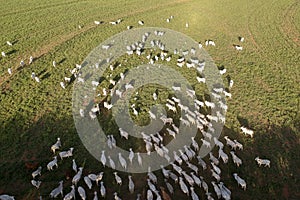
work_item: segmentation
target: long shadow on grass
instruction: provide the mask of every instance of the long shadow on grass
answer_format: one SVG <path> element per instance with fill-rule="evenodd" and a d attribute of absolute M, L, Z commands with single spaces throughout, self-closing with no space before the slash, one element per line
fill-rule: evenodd
<path fill-rule="evenodd" d="M 107 199 L 113 199 L 113 193 L 116 192 L 126 199 L 135 199 L 137 193 L 131 194 L 128 191 L 128 175 L 120 172 L 118 174 L 122 177 L 123 181 L 122 186 L 117 185 L 114 178 L 113 171 L 107 167 L 103 167 L 99 161 L 92 157 L 82 144 L 75 129 L 72 116 L 61 118 L 55 112 L 44 116 L 34 123 L 27 126 L 21 116 L 16 116 L 9 121 L 1 124 L 0 134 L 1 138 L 0 143 L 0 150 L 1 154 L 0 161 L 0 194 L 5 193 L 14 195 L 16 199 L 37 199 L 41 194 L 44 199 L 48 199 L 51 190 L 58 186 L 59 181 L 64 180 L 64 195 L 71 191 L 71 182 L 73 177 L 76 173 L 72 169 L 72 159 L 75 159 L 78 167 L 84 166 L 83 177 L 91 173 L 97 174 L 103 170 L 104 176 L 102 180 L 105 184 L 107 195 Z M 49 172 L 46 167 L 48 162 L 52 161 L 54 156 L 58 156 L 60 150 L 64 151 L 70 148 L 74 146 L 73 157 L 62 160 L 58 157 L 58 170 L 55 166 L 53 171 Z M 145 193 L 143 189 L 146 185 L 146 174 L 137 174 L 133 176 L 138 192 Z M 42 166 L 42 176 L 39 176 L 35 179 L 42 181 L 40 189 L 38 190 L 30 184 L 32 179 L 31 173 L 40 166 Z M 100 188 L 94 182 L 92 190 L 89 190 L 82 178 L 78 184 L 87 190 L 88 199 L 92 199 L 95 191 L 97 191 L 100 198 Z M 51 145 L 56 142 L 58 136 L 62 143 L 61 149 L 54 154 L 50 150 Z M 114 162 L 118 165 L 118 160 Z M 78 195 L 77 199 L 81 199 Z"/>
<path fill-rule="evenodd" d="M 101 171 L 105 172 L 103 179 L 108 193 L 107 199 L 113 199 L 112 194 L 116 191 L 124 199 L 135 199 L 137 194 L 140 193 L 145 197 L 147 189 L 146 182 L 146 174 L 140 174 L 132 175 L 136 186 L 136 191 L 133 195 L 128 192 L 128 180 L 126 174 L 119 173 L 123 180 L 122 186 L 117 185 L 112 174 L 112 170 L 105 168 L 94 158 L 88 153 L 81 143 L 74 126 L 72 116 L 62 117 L 57 115 L 57 113 L 49 113 L 30 125 L 24 123 L 25 120 L 20 116 L 16 116 L 7 122 L 1 124 L 0 134 L 1 138 L 0 143 L 0 193 L 8 193 L 13 195 L 18 199 L 36 199 L 41 194 L 46 200 L 51 190 L 57 186 L 60 180 L 64 180 L 64 194 L 69 193 L 72 177 L 76 174 L 72 169 L 72 158 L 68 158 L 58 162 L 59 168 L 50 172 L 46 170 L 47 163 L 52 160 L 54 155 L 50 150 L 51 145 L 56 142 L 56 138 L 60 137 L 62 142 L 62 146 L 61 150 L 67 150 L 71 147 L 74 147 L 74 158 L 79 166 L 84 166 L 84 176 L 90 173 L 97 173 Z M 295 120 L 293 123 L 281 126 L 271 125 L 264 130 L 256 130 L 253 139 L 246 137 L 240 133 L 235 132 L 232 128 L 224 127 L 222 137 L 219 139 L 224 143 L 223 135 L 228 135 L 231 139 L 236 139 L 245 145 L 243 151 L 236 150 L 236 154 L 242 159 L 243 163 L 241 167 L 236 167 L 232 162 L 229 146 L 225 146 L 224 151 L 229 155 L 229 164 L 222 163 L 218 166 L 222 169 L 221 179 L 232 192 L 232 199 L 299 199 L 299 176 L 300 172 L 299 168 L 300 164 L 299 137 L 299 120 Z M 215 196 L 210 182 L 214 180 L 211 175 L 208 157 L 203 158 L 209 166 L 204 172 L 198 164 L 196 159 L 189 161 L 199 167 L 199 176 L 203 176 L 208 184 L 210 192 Z M 40 164 L 43 168 L 41 177 L 36 177 L 43 182 L 39 191 L 33 187 L 30 182 L 32 179 L 31 174 Z M 247 181 L 247 189 L 245 192 L 238 186 L 231 175 L 236 172 Z M 254 160 L 256 156 L 271 159 L 271 168 L 258 167 Z M 173 186 L 175 190 L 175 195 L 168 195 L 173 199 L 182 199 L 186 197 L 180 190 L 178 184 L 174 184 L 173 180 L 168 180 Z M 83 186 L 86 190 L 90 200 L 93 196 L 93 192 L 97 190 L 100 194 L 99 186 L 94 185 L 90 192 L 81 178 L 81 181 L 77 184 Z M 161 186 L 167 191 L 161 171 L 157 171 L 158 183 L 157 190 Z M 206 198 L 202 189 L 195 186 L 195 190 L 202 199 Z M 213 153 L 217 157 L 217 148 L 214 148 Z M 181 167 L 190 173 L 185 164 Z M 171 166 L 165 168 L 172 170 Z"/>
<path fill-rule="evenodd" d="M 256 130 L 253 139 L 246 137 L 241 133 L 234 133 L 232 130 L 225 128 L 224 133 L 229 135 L 233 138 L 235 137 L 244 144 L 244 150 L 236 153 L 243 161 L 243 165 L 238 168 L 230 164 L 231 177 L 228 177 L 230 184 L 234 186 L 233 199 L 299 199 L 300 195 L 299 181 L 300 175 L 300 153 L 299 120 L 295 120 L 290 124 L 284 125 L 280 127 L 275 125 L 270 125 L 263 130 Z M 247 183 L 247 188 L 246 193 L 239 188 L 237 188 L 237 184 L 233 178 L 232 174 L 235 170 L 241 177 L 245 179 Z M 261 166 L 260 168 L 255 160 L 257 156 L 271 160 L 271 168 Z"/>

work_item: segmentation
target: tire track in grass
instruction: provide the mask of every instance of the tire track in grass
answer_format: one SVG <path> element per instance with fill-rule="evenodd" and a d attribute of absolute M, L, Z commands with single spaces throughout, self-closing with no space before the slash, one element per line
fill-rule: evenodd
<path fill-rule="evenodd" d="M 266 38 L 266 34 L 274 33 L 278 40 L 276 42 L 280 44 L 282 47 L 287 45 L 292 46 L 289 51 L 294 55 L 298 55 L 295 54 L 296 50 L 295 45 L 291 45 L 281 33 L 282 32 L 278 30 L 278 26 L 280 23 L 277 18 L 281 12 L 276 13 L 275 17 L 276 18 L 272 17 L 273 21 L 268 20 L 268 23 L 272 24 L 272 27 L 266 26 L 267 31 L 261 29 L 263 23 L 261 18 L 265 17 L 267 19 L 272 14 L 265 11 L 267 8 L 271 9 L 268 2 L 263 2 L 259 5 L 255 2 L 257 8 L 248 13 L 248 18 L 247 27 L 250 38 L 249 39 L 252 43 L 255 48 L 256 54 L 261 60 L 264 64 L 264 66 L 272 66 L 272 70 L 279 72 L 279 74 L 285 73 L 286 75 L 279 79 L 278 74 L 274 74 L 274 79 L 272 80 L 278 79 L 278 82 L 282 82 L 282 80 L 287 80 L 295 77 L 295 73 L 285 67 L 287 64 L 287 62 L 291 65 L 296 67 L 295 63 L 286 59 L 282 60 L 278 58 L 285 58 L 281 56 L 278 57 L 279 53 L 274 49 L 274 51 L 270 51 L 269 47 L 272 43 L 272 40 L 268 40 L 267 43 L 263 43 L 262 39 Z M 262 78 L 255 77 L 265 91 L 267 92 L 271 91 L 267 88 L 274 88 L 273 82 L 269 82 L 267 78 L 265 83 Z M 285 4 L 284 8 L 286 8 L 295 2 L 290 2 Z M 281 87 L 275 91 L 283 93 L 283 89 Z M 296 89 L 296 85 L 289 85 L 291 86 Z M 271 46 L 271 48 L 275 48 L 277 46 Z M 263 13 L 267 14 L 265 16 L 261 14 Z M 275 1 L 273 5 L 277 5 Z M 279 38 L 276 34 L 280 34 Z M 287 74 L 291 74 L 290 76 Z M 294 79 L 297 80 L 297 78 Z"/>
<path fill-rule="evenodd" d="M 13 12 L 5 13 L 1 15 L 0 16 L 1 17 L 5 17 L 10 15 L 19 14 L 24 14 L 34 11 L 43 9 L 54 8 L 60 6 L 66 5 L 75 4 L 79 2 L 81 2 L 81 0 L 75 0 L 77 1 L 72 1 L 64 2 L 62 3 L 58 2 L 54 4 L 46 4 L 46 5 L 44 4 L 40 6 L 37 6 L 31 9 L 26 9 L 14 10 Z"/>
<path fill-rule="evenodd" d="M 250 13 L 249 13 L 247 25 L 247 30 L 249 34 L 250 38 L 253 44 L 256 48 L 257 53 L 260 58 L 269 64 L 278 68 L 280 68 L 281 62 L 276 61 L 276 59 L 271 59 L 270 56 L 274 56 L 274 54 L 269 55 L 271 54 L 266 50 L 268 50 L 267 43 L 263 46 L 259 44 L 259 43 L 255 38 L 255 36 L 259 38 L 259 37 L 263 37 L 261 36 L 253 34 L 253 30 L 251 30 L 251 22 L 255 22 L 256 28 L 258 27 L 257 24 L 258 20 L 254 17 L 261 17 L 260 13 L 265 13 L 264 10 L 266 7 L 270 7 L 271 6 L 267 3 L 269 2 L 265 2 L 258 6 L 256 6 L 260 8 L 259 9 L 255 9 Z M 284 37 L 279 38 L 283 40 L 277 40 L 277 42 L 282 44 L 282 46 L 284 46 L 288 43 L 290 47 L 291 45 L 290 51 L 295 54 L 296 50 L 293 45 L 286 40 L 284 35 Z M 275 22 L 269 22 L 275 24 L 274 27 L 280 34 L 283 35 L 276 25 Z M 287 9 L 293 6 L 294 4 L 294 3 L 289 5 Z"/>
<path fill-rule="evenodd" d="M 247 24 L 247 31 L 250 37 L 250 39 L 254 45 L 258 53 L 259 57 L 264 58 L 264 60 L 268 60 L 266 55 L 265 57 L 264 54 L 265 56 L 265 51 L 264 51 L 262 46 L 258 44 L 257 40 L 256 40 L 252 30 L 250 26 L 251 26 L 250 23 L 253 22 L 255 23 L 255 27 L 257 28 L 257 20 L 254 18 L 257 16 L 262 16 L 259 14 L 264 13 L 263 10 L 266 6 L 269 6 L 268 2 L 261 1 L 261 3 L 258 7 L 257 3 L 255 3 L 258 9 L 252 9 L 254 10 L 250 13 L 248 13 Z M 248 10 L 250 10 L 249 8 Z"/>
<path fill-rule="evenodd" d="M 288 38 L 294 43 L 299 46 L 300 46 L 300 34 L 296 28 L 294 22 L 293 24 L 293 19 L 296 14 L 299 5 L 299 1 L 295 1 L 294 3 L 290 5 L 287 9 L 284 10 L 283 15 L 283 19 L 282 23 L 280 27 L 280 30 L 283 35 Z"/>
<path fill-rule="evenodd" d="M 269 31 L 270 36 L 273 32 L 274 36 L 272 37 L 276 36 L 279 38 L 275 41 L 277 42 L 272 42 L 272 46 L 274 43 L 279 44 L 281 48 L 285 46 L 285 52 L 287 56 L 296 55 L 297 57 L 297 51 L 295 47 L 294 42 L 290 36 L 289 38 L 289 33 L 286 33 L 286 31 L 282 29 L 283 23 L 287 23 L 293 27 L 292 21 L 290 18 L 289 20 L 290 14 L 295 15 L 295 14 L 290 13 L 295 11 L 294 6 L 296 6 L 297 2 L 287 2 L 280 11 L 276 13 L 270 22 L 273 26 L 274 31 L 273 29 L 272 31 L 270 26 Z M 277 58 L 282 54 L 278 54 L 277 49 L 276 47 L 272 53 L 272 57 L 274 57 L 276 61 L 276 62 L 287 65 L 287 63 L 292 64 L 296 64 L 293 62 L 286 62 L 289 60 L 277 60 Z M 272 4 L 275 5 L 277 4 Z"/>
<path fill-rule="evenodd" d="M 49 32 L 47 30 L 45 33 L 45 29 L 44 27 L 38 30 L 35 30 L 33 34 L 37 36 L 38 35 L 40 39 L 41 38 L 49 36 Z M 53 8 L 56 9 L 61 7 L 65 8 L 65 5 L 69 5 L 65 3 L 63 4 L 56 4 L 52 6 L 48 7 L 46 6 L 40 7 L 42 9 L 38 11 L 44 13 L 46 12 L 42 10 L 48 10 Z M 56 30 L 65 29 L 66 25 L 67 24 L 61 23 L 59 23 L 59 25 L 55 23 L 54 25 L 53 23 L 53 27 L 47 26 L 47 29 L 51 29 L 51 30 L 55 29 Z M 84 21 L 91 22 L 97 18 L 99 18 L 99 13 L 92 15 L 90 13 Z M 76 13 L 78 15 L 82 16 L 88 11 L 83 6 L 80 10 L 80 12 L 77 10 Z M 83 1 L 78 1 L 81 3 L 76 4 L 74 3 L 72 2 L 69 7 L 76 5 L 74 9 L 78 9 L 77 5 L 78 6 L 85 2 Z M 23 30 L 21 31 L 25 30 L 26 32 L 27 27 L 25 26 L 24 28 L 24 23 L 21 23 L 22 26 L 23 24 L 23 28 L 19 28 L 18 26 L 18 31 Z M 28 13 L 33 13 L 37 11 L 37 10 L 38 9 L 32 8 L 34 9 L 28 10 Z M 10 30 L 12 31 L 5 33 L 8 35 L 14 35 L 15 30 Z M 23 37 L 18 37 L 17 40 L 21 40 L 28 37 L 28 35 L 24 35 Z M 52 35 L 53 38 L 61 36 L 61 33 L 56 33 L 58 34 Z M 79 22 L 78 24 L 74 24 L 71 26 L 76 27 L 79 25 L 84 25 L 86 24 L 82 24 L 78 21 Z M 115 18 L 119 18 L 118 17 L 115 12 L 114 15 L 116 15 Z M 25 13 L 20 12 L 19 14 L 23 14 Z M 120 17 L 124 16 L 121 13 Z M 15 14 L 18 14 L 19 13 L 15 12 Z M 49 13 L 50 15 L 53 13 Z M 97 7 L 96 4 L 95 7 Z M 118 14 L 122 12 L 117 13 Z M 30 21 L 29 25 L 31 23 Z M 69 22 L 64 22 L 67 23 Z"/>
<path fill-rule="evenodd" d="M 298 2 L 292 2 L 282 9 L 282 12 L 278 12 L 278 14 L 274 17 L 274 21 L 273 24 L 275 24 L 274 28 L 276 32 L 280 38 L 281 39 L 276 41 L 281 44 L 282 47 L 286 47 L 286 51 L 287 55 L 288 55 L 292 54 L 297 56 L 297 52 L 296 47 L 300 45 L 295 43 L 295 39 L 296 41 L 298 37 L 292 34 L 298 34 L 298 32 L 296 28 L 295 30 L 295 26 L 292 21 L 293 16 L 295 16 L 295 13 L 297 9 L 297 6 L 296 8 Z"/>
<path fill-rule="evenodd" d="M 250 37 L 250 39 L 253 45 L 255 46 L 256 50 L 259 54 L 260 55 L 262 55 L 263 51 L 260 49 L 262 49 L 258 44 L 255 39 L 253 35 L 249 25 L 250 25 L 250 22 L 252 18 L 250 17 L 255 16 L 256 12 L 255 14 L 255 11 L 258 11 L 254 9 L 251 13 L 248 13 L 247 22 L 247 31 Z M 262 7 L 262 5 L 258 6 L 261 7 Z M 247 2 L 247 6 L 249 5 Z M 249 9 L 250 8 L 246 9 L 249 10 Z"/>
<path fill-rule="evenodd" d="M 256 11 L 259 11 L 252 16 L 254 21 L 256 15 L 256 20 L 259 25 L 256 27 L 260 27 L 259 31 L 263 34 L 256 33 L 257 39 L 263 39 L 263 41 L 259 41 L 263 45 L 260 47 L 261 53 L 259 55 L 266 63 L 276 68 L 282 73 L 289 74 L 292 70 L 288 70 L 287 66 L 296 66 L 296 60 L 299 55 L 297 52 L 297 47 L 292 40 L 284 32 L 282 28 L 282 22 L 286 21 L 286 12 L 289 12 L 290 9 L 294 10 L 295 5 L 299 2 L 289 1 L 283 4 L 279 0 L 278 2 L 281 7 L 279 7 L 275 1 L 272 5 L 266 4 L 262 6 Z M 262 23 L 259 17 L 259 13 L 265 13 L 265 21 L 266 22 Z M 282 59 L 282 53 L 284 53 L 290 59 Z M 271 11 L 266 12 L 267 8 Z M 277 9 L 276 13 L 273 12 Z M 260 29 L 264 29 L 265 27 L 265 31 Z M 273 8 L 269 6 L 275 7 Z M 287 22 L 291 22 L 287 20 Z"/>
<path fill-rule="evenodd" d="M 48 53 L 53 49 L 58 46 L 74 38 L 79 35 L 99 26 L 94 24 L 93 25 L 85 26 L 81 29 L 74 32 L 70 32 L 69 34 L 61 36 L 59 40 L 53 41 L 42 47 L 39 50 L 28 55 L 18 56 L 21 57 L 29 57 L 29 55 L 31 55 L 35 58 L 37 59 L 43 56 Z M 154 10 L 155 10 L 168 6 L 172 6 L 189 2 L 191 0 L 177 0 L 177 1 L 164 4 L 155 5 L 155 6 L 133 12 L 120 16 L 118 17 L 120 18 L 125 18 L 136 15 Z M 0 79 L 0 86 L 7 81 L 17 73 L 21 72 L 23 67 L 19 66 L 18 67 L 12 68 L 13 73 L 9 76 L 6 76 L 6 73 L 1 76 Z M 112 17 L 114 18 L 103 19 L 103 21 L 107 22 L 116 19 L 117 17 Z M 29 65 L 25 65 L 25 67 L 27 66 Z"/>
<path fill-rule="evenodd" d="M 47 30 L 45 33 L 45 28 L 40 28 L 42 29 L 36 30 L 34 31 L 34 35 L 38 35 L 40 39 L 41 38 L 49 36 L 49 32 Z M 56 30 L 65 29 L 66 28 L 66 24 L 60 22 L 59 25 L 55 23 L 52 27 L 48 25 L 47 28 L 47 29 Z M 64 6 L 69 4 L 59 4 L 59 5 L 47 7 L 45 6 L 40 8 L 42 9 L 37 11 L 44 13 L 43 9 L 47 9 L 48 10 L 54 8 L 56 9 L 61 7 L 65 8 L 66 7 Z M 86 21 L 92 22 L 94 19 L 99 17 L 99 14 L 94 15 L 90 15 L 89 13 L 88 17 L 89 21 L 85 18 Z M 76 10 L 76 14 L 82 16 L 87 12 L 85 8 L 83 8 L 79 11 L 81 12 L 77 11 Z M 19 41 L 23 39 L 28 37 L 28 35 L 24 35 L 23 37 L 18 37 L 17 40 Z M 5 33 L 8 35 L 14 35 L 14 30 L 10 30 L 12 31 Z M 34 8 L 34 9 L 28 11 L 28 13 L 34 13 L 37 9 Z M 22 31 L 25 30 L 26 32 L 27 27 L 25 26 L 26 27 L 20 28 L 18 28 L 19 32 L 21 29 Z M 58 34 L 53 35 L 52 38 L 61 36 L 61 33 L 57 33 Z M 79 23 L 77 24 L 71 25 L 75 27 L 76 27 L 79 25 L 84 25 Z M 73 5 L 74 3 L 70 4 L 69 5 Z M 83 3 L 81 0 L 80 3 Z M 77 4 L 75 5 L 79 5 L 81 4 Z M 23 14 L 25 13 L 21 13 L 19 14 Z M 50 15 L 53 13 L 49 13 Z M 20 24 L 22 25 L 24 26 L 24 24 Z M 77 6 L 76 9 L 78 8 Z M 55 31 L 55 32 L 56 33 L 57 31 Z"/>
<path fill-rule="evenodd" d="M 270 62 L 270 60 L 263 49 L 262 46 L 259 45 L 254 36 L 252 33 L 253 32 L 250 27 L 250 22 L 255 21 L 255 19 L 251 19 L 259 13 L 261 13 L 262 12 L 258 9 L 254 9 L 252 12 L 248 13 L 247 24 L 247 31 L 250 37 L 250 40 L 254 46 L 257 55 L 263 60 L 267 62 Z M 263 89 L 269 88 L 267 84 L 260 79 L 261 78 L 256 77 L 256 79 L 259 79 L 260 84 L 264 86 Z M 260 5 L 256 7 L 259 7 L 261 9 L 268 4 L 262 1 L 261 3 L 263 3 Z M 277 63 L 275 62 L 271 63 L 277 66 Z M 247 5 L 248 7 L 248 4 Z"/>

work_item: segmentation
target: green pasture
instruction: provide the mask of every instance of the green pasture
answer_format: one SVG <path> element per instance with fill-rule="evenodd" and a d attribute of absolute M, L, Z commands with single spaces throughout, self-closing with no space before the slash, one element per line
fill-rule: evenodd
<path fill-rule="evenodd" d="M 133 195 L 128 192 L 127 175 L 120 173 L 124 182 L 121 187 L 116 184 L 111 170 L 102 166 L 100 162 L 91 156 L 82 144 L 75 128 L 72 113 L 72 102 L 73 84 L 68 85 L 64 91 L 58 83 L 71 75 L 69 70 L 80 64 L 93 49 L 110 37 L 125 30 L 127 26 L 139 27 L 138 21 L 143 20 L 146 27 L 162 27 L 181 32 L 203 44 L 207 38 L 215 41 L 216 47 L 204 47 L 218 66 L 223 66 L 228 70 L 223 77 L 225 86 L 228 87 L 228 77 L 235 81 L 231 91 L 233 99 L 227 99 L 228 111 L 226 115 L 226 122 L 220 140 L 224 143 L 223 135 L 239 140 L 244 146 L 244 150 L 236 153 L 244 162 L 239 168 L 234 165 L 229 154 L 230 149 L 225 146 L 225 151 L 229 156 L 229 164 L 219 164 L 222 171 L 221 179 L 232 192 L 232 199 L 300 199 L 300 193 L 300 133 L 300 2 L 296 0 L 234 0 L 230 1 L 214 0 L 178 0 L 158 1 L 120 0 L 116 1 L 102 0 L 12 0 L 8 1 L 0 0 L 0 52 L 5 52 L 7 57 L 0 57 L 0 194 L 5 193 L 13 195 L 18 199 L 36 199 L 41 195 L 47 199 L 51 190 L 57 186 L 60 180 L 64 180 L 64 194 L 70 191 L 71 180 L 74 175 L 71 158 L 58 162 L 59 168 L 51 172 L 46 171 L 46 166 L 53 156 L 50 147 L 60 136 L 64 151 L 74 146 L 74 157 L 79 165 L 84 165 L 84 175 L 92 172 L 105 171 L 104 180 L 108 193 L 107 197 L 111 200 L 113 192 L 117 191 L 123 199 L 135 199 L 138 192 L 146 196 L 146 174 L 132 174 L 137 189 Z M 153 85 L 140 92 L 144 95 L 139 105 L 144 109 L 140 118 L 134 119 L 138 124 L 148 123 L 148 106 L 152 105 L 152 92 L 156 89 Z M 41 179 L 42 183 L 39 191 L 31 185 L 31 174 L 39 165 L 43 166 Z M 243 191 L 237 184 L 232 175 L 236 172 L 247 181 L 247 190 Z M 254 159 L 258 156 L 271 160 L 271 168 L 258 167 Z M 239 131 L 242 124 L 256 131 L 253 138 L 247 137 Z M 101 122 L 107 131 L 115 131 L 115 125 L 109 117 Z M 195 73 L 189 72 L 185 66 L 181 71 L 189 80 L 193 80 L 194 87 L 199 87 L 194 78 Z M 141 58 L 127 56 L 131 66 L 139 65 Z M 176 184 L 173 199 L 185 197 Z M 208 182 L 212 181 L 210 172 L 199 170 Z M 42 80 L 39 84 L 30 78 L 33 71 Z M 161 171 L 155 172 L 159 179 L 159 186 L 164 187 Z M 119 18 L 124 20 L 118 25 L 114 26 L 108 23 Z M 203 200 L 205 195 L 202 189 L 194 189 Z M 236 51 L 232 45 L 239 44 L 244 47 L 242 51 Z M 28 65 L 30 55 L 36 58 L 32 64 Z M 165 22 L 171 15 L 175 18 L 169 23 Z M 246 38 L 243 43 L 239 42 L 238 36 Z M 94 20 L 104 22 L 98 26 L 94 24 Z M 21 59 L 27 64 L 23 67 L 19 66 Z M 166 90 L 161 89 L 163 97 L 168 95 Z M 52 65 L 53 59 L 58 63 L 56 69 Z M 7 73 L 7 68 L 12 68 L 12 76 Z M 12 42 L 14 46 L 7 46 L 6 41 Z M 89 192 L 89 199 L 93 197 L 93 192 Z M 131 144 L 126 144 L 123 148 L 128 148 Z M 187 21 L 190 28 L 184 27 Z M 217 155 L 217 148 L 212 151 Z M 99 187 L 92 187 L 99 192 Z M 210 183 L 210 191 L 214 191 Z M 81 180 L 80 185 L 86 184 Z"/>

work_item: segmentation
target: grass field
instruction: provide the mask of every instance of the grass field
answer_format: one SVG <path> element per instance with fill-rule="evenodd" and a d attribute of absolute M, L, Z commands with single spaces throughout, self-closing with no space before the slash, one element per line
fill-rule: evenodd
<path fill-rule="evenodd" d="M 82 62 L 89 53 L 103 41 L 113 35 L 124 31 L 128 25 L 138 27 L 137 20 L 143 20 L 148 27 L 164 27 L 181 32 L 202 43 L 207 39 L 213 39 L 217 46 L 205 48 L 217 65 L 226 67 L 227 73 L 223 77 L 226 84 L 226 75 L 235 81 L 231 92 L 233 98 L 227 101 L 228 109 L 225 126 L 222 134 L 238 139 L 244 146 L 244 150 L 238 153 L 244 164 L 238 168 L 231 162 L 226 165 L 220 165 L 222 172 L 222 179 L 232 192 L 232 199 L 300 199 L 300 193 L 300 80 L 300 2 L 296 0 L 273 0 L 257 1 L 235 0 L 231 1 L 211 0 L 184 0 L 154 1 L 122 0 L 113 2 L 106 0 L 86 0 L 82 1 L 68 0 L 20 0 L 0 1 L 1 8 L 0 43 L 0 51 L 6 52 L 6 57 L 0 57 L 0 194 L 7 193 L 14 195 L 18 199 L 37 199 L 40 194 L 46 198 L 59 181 L 64 179 L 66 183 L 64 193 L 68 193 L 70 182 L 66 179 L 75 175 L 71 171 L 72 160 L 68 159 L 64 162 L 59 161 L 59 168 L 50 173 L 43 168 L 42 185 L 39 191 L 30 184 L 32 171 L 39 165 L 45 166 L 53 158 L 49 148 L 60 136 L 64 149 L 74 146 L 74 157 L 79 165 L 84 164 L 86 173 L 104 170 L 108 175 L 111 170 L 103 168 L 100 163 L 87 152 L 76 132 L 72 114 L 72 84 L 63 90 L 58 83 L 66 76 L 70 76 L 69 70 Z M 112 183 L 107 196 L 110 200 L 114 191 L 118 191 L 123 199 L 135 199 L 137 193 L 145 193 L 146 174 L 133 174 L 137 186 L 135 195 L 129 195 L 126 183 L 119 187 L 114 181 L 114 176 L 104 176 L 105 183 Z M 236 171 L 247 181 L 247 191 L 240 189 L 231 175 Z M 271 168 L 259 168 L 253 159 L 257 156 L 265 157 L 271 160 Z M 244 136 L 239 129 L 242 124 L 256 130 L 253 139 Z M 232 45 L 238 43 L 238 36 L 244 36 L 243 51 L 237 52 Z M 21 59 L 27 63 L 30 56 L 37 58 L 32 64 L 19 67 Z M 41 78 L 41 83 L 37 83 L 30 78 L 33 71 Z M 108 22 L 122 17 L 123 22 L 116 26 L 112 26 Z M 176 192 L 172 199 L 184 197 L 177 185 Z M 195 189 L 202 199 L 206 197 L 201 189 Z M 165 19 L 174 14 L 174 19 L 168 24 Z M 94 20 L 103 21 L 103 24 L 96 26 Z M 57 68 L 51 67 L 54 59 L 58 64 Z M 7 68 L 12 68 L 12 76 L 7 73 Z M 6 41 L 14 42 L 13 46 L 7 46 Z M 185 22 L 189 22 L 189 29 L 185 28 Z"/>

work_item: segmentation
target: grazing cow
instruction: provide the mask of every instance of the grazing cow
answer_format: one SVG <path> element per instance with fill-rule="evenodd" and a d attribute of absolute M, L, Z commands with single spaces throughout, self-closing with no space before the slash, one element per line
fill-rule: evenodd
<path fill-rule="evenodd" d="M 244 42 L 244 37 L 239 36 L 238 38 L 240 42 Z"/>
<path fill-rule="evenodd" d="M 12 46 L 13 44 L 9 41 L 7 41 L 7 45 Z"/>
<path fill-rule="evenodd" d="M 138 24 L 143 26 L 144 25 L 144 21 L 139 20 L 138 23 Z"/>
<path fill-rule="evenodd" d="M 254 131 L 245 127 L 241 126 L 243 127 L 240 127 L 241 131 L 246 135 L 250 135 L 251 138 L 253 138 Z"/>
<path fill-rule="evenodd" d="M 214 41 L 212 40 L 206 40 L 205 43 L 206 46 L 216 46 Z"/>
<path fill-rule="evenodd" d="M 243 50 L 243 47 L 239 45 L 234 45 L 235 49 L 239 51 Z"/>
<path fill-rule="evenodd" d="M 260 165 L 258 166 L 264 165 L 266 167 L 267 165 L 270 169 L 270 160 L 266 159 L 260 159 L 258 156 L 257 158 L 256 156 L 255 161 L 258 161 L 256 162 Z"/>

